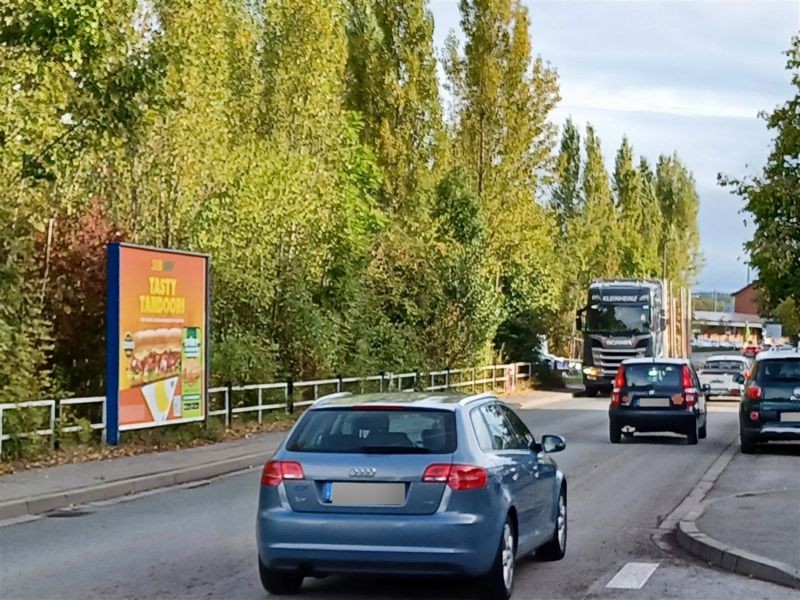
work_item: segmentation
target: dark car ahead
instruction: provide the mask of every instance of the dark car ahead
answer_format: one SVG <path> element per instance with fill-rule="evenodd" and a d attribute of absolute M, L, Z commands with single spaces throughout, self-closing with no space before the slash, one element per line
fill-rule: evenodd
<path fill-rule="evenodd" d="M 769 351 L 759 354 L 751 369 L 749 377 L 745 384 L 745 393 L 740 405 L 740 438 L 742 453 L 752 453 L 759 442 L 783 440 L 800 440 L 800 353 L 797 349 L 787 351 Z"/>
<path fill-rule="evenodd" d="M 611 443 L 620 443 L 624 428 L 632 429 L 636 432 L 672 432 L 685 435 L 689 444 L 697 444 L 699 438 L 705 438 L 707 430 L 706 397 L 707 386 L 702 389 L 696 372 L 688 359 L 651 359 L 628 359 L 620 365 L 615 381 L 609 409 L 609 434 Z"/>
<path fill-rule="evenodd" d="M 396 392 L 353 396 L 340 394 L 318 400 L 302 417 L 262 472 L 257 524 L 258 555 L 262 583 L 270 594 L 296 593 L 305 577 L 338 574 L 456 575 L 475 577 L 488 598 L 507 599 L 512 594 L 516 558 L 536 551 L 537 558 L 556 561 L 565 555 L 567 528 L 567 482 L 550 455 L 566 447 L 561 437 L 545 435 L 538 442 L 513 410 L 490 393 L 474 395 Z"/>

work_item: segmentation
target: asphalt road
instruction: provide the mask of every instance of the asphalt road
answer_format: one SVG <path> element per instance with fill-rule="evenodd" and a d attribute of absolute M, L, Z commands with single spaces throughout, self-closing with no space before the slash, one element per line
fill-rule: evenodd
<path fill-rule="evenodd" d="M 661 552 L 650 539 L 660 521 L 687 495 L 706 470 L 737 436 L 735 404 L 715 404 L 709 417 L 709 438 L 692 447 L 678 436 L 642 436 L 615 446 L 608 443 L 606 400 L 565 397 L 562 401 L 532 402 L 521 414 L 536 434 L 557 433 L 565 436 L 569 448 L 557 457 L 570 482 L 569 533 L 567 557 L 558 563 L 540 563 L 526 557 L 518 566 L 515 599 L 600 598 L 661 599 L 796 598 L 796 591 L 712 569 L 682 554 Z M 3 599 L 32 598 L 265 598 L 257 576 L 254 525 L 259 474 L 251 471 L 202 484 L 105 503 L 0 527 L 0 595 Z M 299 598 L 324 600 L 422 598 L 460 599 L 474 597 L 471 582 L 405 578 L 333 578 L 307 581 Z M 640 589 L 619 590 L 606 587 L 610 580 L 631 561 L 658 565 Z"/>

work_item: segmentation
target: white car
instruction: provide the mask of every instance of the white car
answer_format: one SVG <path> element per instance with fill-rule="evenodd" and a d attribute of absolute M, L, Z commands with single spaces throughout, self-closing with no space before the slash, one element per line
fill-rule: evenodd
<path fill-rule="evenodd" d="M 708 358 L 698 373 L 701 385 L 707 385 L 711 388 L 707 396 L 739 396 L 741 392 L 741 385 L 744 373 L 748 370 L 750 363 L 748 359 L 739 355 L 715 355 Z"/>

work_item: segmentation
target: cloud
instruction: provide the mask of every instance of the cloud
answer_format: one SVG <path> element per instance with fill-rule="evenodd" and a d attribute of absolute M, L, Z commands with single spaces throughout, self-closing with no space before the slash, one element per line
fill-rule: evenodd
<path fill-rule="evenodd" d="M 734 290 L 745 283 L 747 271 L 741 246 L 752 233 L 742 222 L 741 201 L 716 185 L 718 172 L 739 176 L 757 173 L 766 160 L 771 135 L 756 113 L 774 108 L 792 95 L 783 53 L 800 27 L 800 3 L 794 0 L 529 0 L 533 49 L 558 70 L 562 101 L 552 113 L 552 120 L 560 125 L 569 114 L 578 124 L 593 123 L 602 141 L 607 165 L 611 168 L 615 150 L 626 133 L 637 151 L 654 163 L 659 154 L 676 152 L 694 174 L 701 199 L 699 219 L 702 250 L 706 259 L 698 287 Z M 430 5 L 435 21 L 435 43 L 441 48 L 449 29 L 460 35 L 457 0 L 432 0 Z"/>
<path fill-rule="evenodd" d="M 657 113 L 685 117 L 708 117 L 746 119 L 754 119 L 760 109 L 768 100 L 763 96 L 753 95 L 749 98 L 743 97 L 731 98 L 727 95 L 714 92 L 693 90 L 688 93 L 672 88 L 654 86 L 648 87 L 625 87 L 619 88 L 601 87 L 588 82 L 561 81 L 561 90 L 564 109 L 574 111 L 589 109 L 629 112 Z"/>

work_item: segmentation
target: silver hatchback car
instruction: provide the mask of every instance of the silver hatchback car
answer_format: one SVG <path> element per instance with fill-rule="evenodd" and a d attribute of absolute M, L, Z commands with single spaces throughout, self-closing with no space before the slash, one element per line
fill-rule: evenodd
<path fill-rule="evenodd" d="M 567 532 L 567 481 L 548 454 L 565 449 L 564 439 L 547 434 L 538 442 L 516 413 L 492 394 L 473 395 L 414 393 L 386 393 L 360 396 L 340 395 L 320 399 L 303 415 L 262 472 L 257 522 L 257 540 L 260 575 L 263 585 L 272 594 L 296 593 L 305 577 L 338 573 L 357 574 L 465 575 L 479 578 L 485 597 L 508 599 L 513 592 L 515 557 L 534 552 L 543 560 L 558 560 L 565 555 Z"/>

